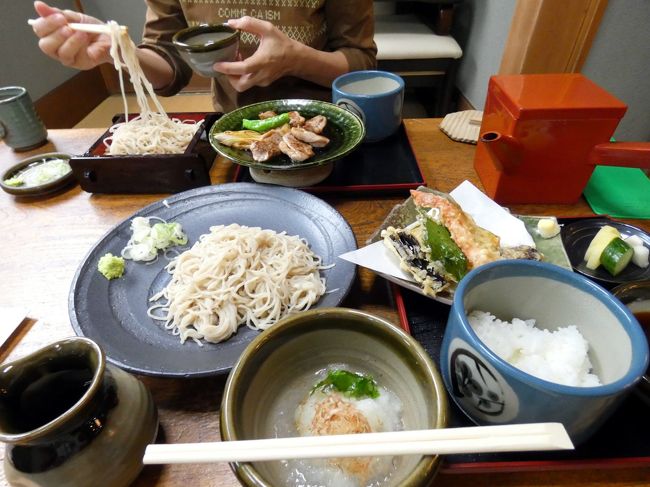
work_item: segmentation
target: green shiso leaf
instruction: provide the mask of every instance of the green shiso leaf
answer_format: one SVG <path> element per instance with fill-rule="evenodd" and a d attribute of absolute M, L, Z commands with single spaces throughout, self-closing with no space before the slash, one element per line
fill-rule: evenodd
<path fill-rule="evenodd" d="M 327 377 L 315 385 L 312 389 L 312 393 L 319 389 L 325 391 L 334 389 L 340 392 L 347 397 L 351 397 L 355 399 L 370 398 L 377 398 L 380 394 L 376 383 L 372 376 L 355 373 L 340 369 L 335 369 L 328 372 Z"/>

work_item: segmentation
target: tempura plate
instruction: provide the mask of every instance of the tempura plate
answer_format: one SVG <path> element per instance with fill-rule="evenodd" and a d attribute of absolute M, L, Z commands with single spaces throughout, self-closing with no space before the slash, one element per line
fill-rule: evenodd
<path fill-rule="evenodd" d="M 537 231 L 537 225 L 540 219 L 550 217 L 514 215 L 524 223 L 526 229 L 533 239 L 536 247 L 543 255 L 543 260 L 569 270 L 573 270 L 568 256 L 563 244 L 561 236 L 557 235 L 551 238 L 542 238 Z M 398 228 L 407 226 L 416 220 L 417 210 L 412 197 L 408 197 L 403 203 L 396 205 L 369 239 L 367 243 L 373 243 L 381 240 L 381 231 L 391 226 Z M 379 272 L 378 274 L 393 283 L 447 305 L 451 305 L 453 301 L 454 289 L 444 290 L 434 297 L 425 295 L 422 289 L 417 283 Z M 444 193 L 425 187 L 421 187 L 417 190 L 434 193 L 444 196 L 449 196 Z M 389 253 L 388 254 L 397 261 L 397 257 Z"/>
<path fill-rule="evenodd" d="M 356 249 L 355 237 L 348 223 L 334 208 L 316 197 L 299 190 L 246 183 L 233 183 L 194 189 L 170 197 L 142 209 L 110 230 L 89 252 L 74 277 L 69 297 L 69 314 L 75 333 L 95 340 L 105 352 L 109 361 L 128 371 L 146 375 L 168 377 L 199 377 L 228 373 L 243 350 L 259 332 L 242 326 L 235 335 L 225 342 L 200 346 L 192 341 L 181 344 L 180 339 L 148 316 L 149 298 L 164 287 L 171 277 L 163 267 L 169 262 L 162 256 L 152 264 L 128 261 L 123 278 L 107 281 L 97 270 L 98 259 L 108 252 L 118 256 L 131 236 L 130 222 L 134 216 L 157 217 L 180 223 L 187 234 L 190 246 L 213 225 L 236 223 L 279 231 L 305 238 L 314 252 L 322 257 L 325 264 L 335 263 L 333 268 L 321 272 L 327 280 L 328 293 L 322 296 L 316 307 L 338 306 L 347 294 L 355 278 L 355 265 L 337 258 L 340 254 Z"/>

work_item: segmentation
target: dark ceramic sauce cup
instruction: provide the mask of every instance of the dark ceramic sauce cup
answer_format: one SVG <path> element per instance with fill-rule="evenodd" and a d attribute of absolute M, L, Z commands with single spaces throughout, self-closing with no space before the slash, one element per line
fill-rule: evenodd
<path fill-rule="evenodd" d="M 107 363 L 103 352 L 97 344 L 86 338 L 74 337 L 56 342 L 14 362 L 4 364 L 0 370 L 0 441 L 5 442 L 4 471 L 9 485 L 65 485 L 73 487 L 98 486 L 127 487 L 136 477 L 142 468 L 142 458 L 146 446 L 155 439 L 158 425 L 157 411 L 149 392 L 138 379 Z"/>
<path fill-rule="evenodd" d="M 224 24 L 211 24 L 189 27 L 178 32 L 174 35 L 172 40 L 174 45 L 185 62 L 197 73 L 206 77 L 214 77 L 220 74 L 213 70 L 214 62 L 233 61 L 237 58 L 239 46 L 240 32 Z"/>

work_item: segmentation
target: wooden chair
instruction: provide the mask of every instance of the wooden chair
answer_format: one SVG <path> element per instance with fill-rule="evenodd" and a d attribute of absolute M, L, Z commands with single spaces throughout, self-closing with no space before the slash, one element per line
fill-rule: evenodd
<path fill-rule="evenodd" d="M 379 69 L 395 72 L 404 78 L 408 88 L 422 88 L 426 95 L 425 105 L 432 116 L 443 116 L 450 111 L 458 60 L 462 55 L 462 50 L 458 43 L 451 35 L 454 6 L 459 0 L 425 1 L 375 0 L 375 39 L 378 49 L 377 59 Z"/>

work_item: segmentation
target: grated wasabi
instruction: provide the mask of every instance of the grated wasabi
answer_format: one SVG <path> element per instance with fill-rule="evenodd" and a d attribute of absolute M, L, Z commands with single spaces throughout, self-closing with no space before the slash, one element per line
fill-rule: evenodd
<path fill-rule="evenodd" d="M 114 279 L 119 278 L 124 274 L 125 266 L 125 262 L 123 258 L 115 256 L 111 253 L 107 253 L 99 259 L 98 264 L 98 270 L 106 279 L 110 280 Z"/>

